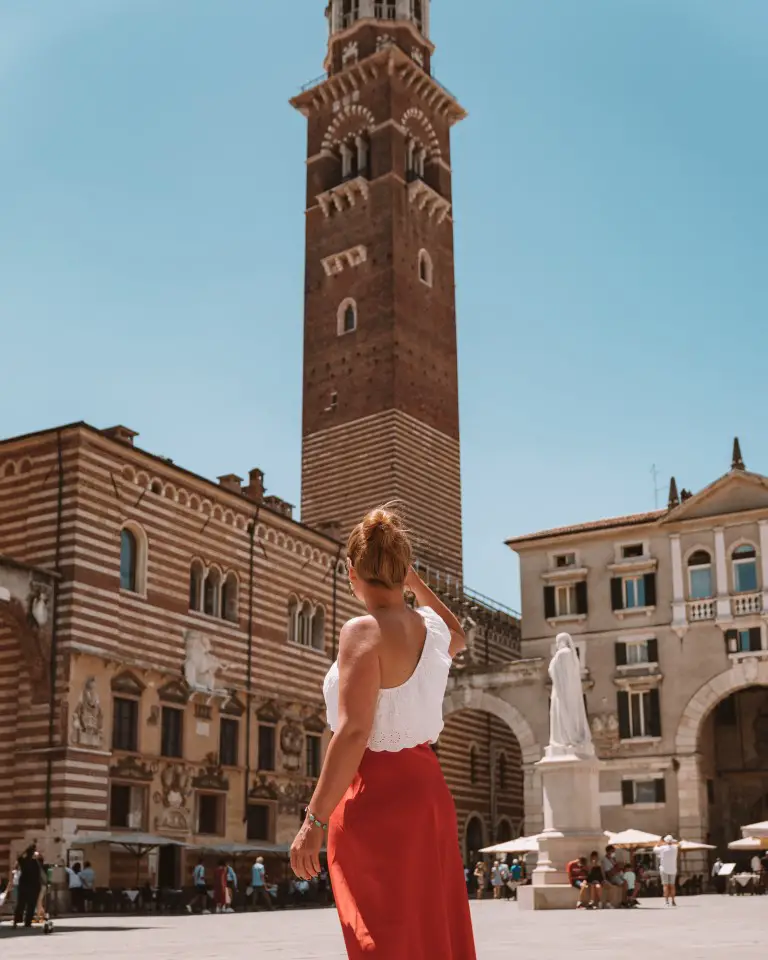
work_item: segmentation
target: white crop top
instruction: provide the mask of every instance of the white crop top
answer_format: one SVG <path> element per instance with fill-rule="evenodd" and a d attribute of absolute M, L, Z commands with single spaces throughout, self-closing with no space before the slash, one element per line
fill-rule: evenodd
<path fill-rule="evenodd" d="M 373 724 L 367 747 L 376 752 L 386 751 L 395 752 L 430 742 L 436 742 L 443 728 L 442 706 L 452 659 L 449 653 L 451 638 L 447 625 L 430 607 L 417 609 L 426 624 L 426 637 L 421 657 L 411 677 L 399 687 L 380 690 Z M 333 663 L 325 679 L 323 687 L 329 726 L 334 733 L 338 725 L 339 670 L 337 661 Z"/>

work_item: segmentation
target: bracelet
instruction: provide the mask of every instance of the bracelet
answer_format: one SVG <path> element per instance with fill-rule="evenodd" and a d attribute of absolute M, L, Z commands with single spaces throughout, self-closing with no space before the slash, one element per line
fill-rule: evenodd
<path fill-rule="evenodd" d="M 326 832 L 328 831 L 328 824 L 321 821 L 315 817 L 309 809 L 307 811 L 307 817 L 311 825 L 319 828 Z"/>

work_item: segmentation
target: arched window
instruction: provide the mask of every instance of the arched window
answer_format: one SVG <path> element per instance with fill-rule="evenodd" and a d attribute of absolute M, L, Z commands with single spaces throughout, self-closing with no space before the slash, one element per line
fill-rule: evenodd
<path fill-rule="evenodd" d="M 221 597 L 221 617 L 235 624 L 238 620 L 238 581 L 234 572 L 230 572 L 225 579 L 222 586 Z"/>
<path fill-rule="evenodd" d="M 691 599 L 707 599 L 713 597 L 711 558 L 710 554 L 704 550 L 697 550 L 688 557 L 689 585 L 689 594 Z"/>
<path fill-rule="evenodd" d="M 478 753 L 476 745 L 472 745 L 469 752 L 470 772 L 470 783 L 473 785 L 477 783 L 477 777 L 478 773 L 477 769 Z"/>
<path fill-rule="evenodd" d="M 757 573 L 756 551 L 750 544 L 744 544 L 735 548 L 732 554 L 733 576 L 734 592 L 739 593 L 756 592 L 758 588 Z"/>
<path fill-rule="evenodd" d="M 419 30 L 423 31 L 423 5 L 422 0 L 411 0 L 412 14 L 412 18 Z"/>
<path fill-rule="evenodd" d="M 473 815 L 468 819 L 466 827 L 465 855 L 467 864 L 476 859 L 479 851 L 485 845 L 484 836 L 485 832 L 482 820 L 477 815 Z"/>
<path fill-rule="evenodd" d="M 210 616 L 219 616 L 220 600 L 221 576 L 219 571 L 215 568 L 211 568 L 205 578 L 203 590 L 203 612 Z"/>
<path fill-rule="evenodd" d="M 421 282 L 430 287 L 433 285 L 433 266 L 431 258 L 429 254 L 426 250 L 420 250 L 418 259 L 419 277 Z"/>
<path fill-rule="evenodd" d="M 355 331 L 357 327 L 357 305 L 353 299 L 346 299 L 340 304 L 337 315 L 337 325 L 338 335 L 344 335 Z"/>
<path fill-rule="evenodd" d="M 325 616 L 324 609 L 319 606 L 315 609 L 312 621 L 312 628 L 311 645 L 316 649 L 321 651 L 325 649 Z"/>
<path fill-rule="evenodd" d="M 121 589 L 137 593 L 137 571 L 138 547 L 136 538 L 131 530 L 124 528 L 121 533 L 120 572 L 120 583 Z"/>
<path fill-rule="evenodd" d="M 120 550 L 120 589 L 141 595 L 146 595 L 148 546 L 146 536 L 142 527 L 138 524 L 132 521 L 125 524 L 121 531 Z"/>
<path fill-rule="evenodd" d="M 191 566 L 190 573 L 189 596 L 189 609 L 192 611 L 200 611 L 202 608 L 202 591 L 204 575 L 204 568 L 201 561 L 195 559 Z"/>
<path fill-rule="evenodd" d="M 341 25 L 343 30 L 349 27 L 359 18 L 359 0 L 342 0 L 342 12 L 341 16 L 342 20 Z"/>
<path fill-rule="evenodd" d="M 416 180 L 423 179 L 425 175 L 425 169 L 428 152 L 421 142 L 412 137 L 407 140 L 406 147 L 406 177 L 409 182 Z"/>
<path fill-rule="evenodd" d="M 312 646 L 312 606 L 309 601 L 303 601 L 299 615 L 299 643 L 304 646 Z"/>
<path fill-rule="evenodd" d="M 299 634 L 299 602 L 295 597 L 291 597 L 289 602 L 288 615 L 288 636 L 289 642 L 297 643 Z"/>

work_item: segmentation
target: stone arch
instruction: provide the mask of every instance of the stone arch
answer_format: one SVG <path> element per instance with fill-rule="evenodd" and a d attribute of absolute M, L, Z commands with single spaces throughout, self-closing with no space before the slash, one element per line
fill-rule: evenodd
<path fill-rule="evenodd" d="M 326 156 L 331 156 L 334 148 L 339 146 L 342 141 L 351 134 L 363 131 L 371 134 L 375 126 L 375 117 L 369 108 L 359 104 L 349 104 L 342 107 L 327 129 L 322 142 L 321 153 Z"/>
<path fill-rule="evenodd" d="M 732 664 L 731 668 L 715 677 L 703 685 L 689 701 L 682 713 L 675 740 L 676 752 L 680 755 L 692 755 L 696 753 L 702 725 L 711 711 L 725 697 L 751 686 L 768 686 L 768 661 L 752 656 Z"/>
<path fill-rule="evenodd" d="M 534 763 L 541 759 L 542 752 L 531 727 L 517 708 L 498 697 L 478 689 L 463 689 L 454 691 L 446 696 L 443 705 L 444 718 L 455 712 L 468 709 L 483 711 L 501 719 L 511 728 L 520 745 L 524 765 Z"/>

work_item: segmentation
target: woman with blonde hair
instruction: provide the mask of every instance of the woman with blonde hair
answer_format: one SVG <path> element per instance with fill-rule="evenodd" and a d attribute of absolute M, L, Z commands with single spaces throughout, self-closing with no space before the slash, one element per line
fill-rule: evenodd
<path fill-rule="evenodd" d="M 466 647 L 461 623 L 413 571 L 410 539 L 398 514 L 388 506 L 371 511 L 351 533 L 346 550 L 350 587 L 368 613 L 350 621 L 340 631 L 338 660 L 331 668 L 323 685 L 332 736 L 319 781 L 290 854 L 295 875 L 307 879 L 320 873 L 320 851 L 327 836 L 330 875 L 349 958 L 388 960 L 475 960 L 476 956 L 458 839 L 455 807 L 432 746 L 443 728 L 442 705 L 452 658 Z M 413 591 L 420 608 L 412 611 L 405 601 L 405 590 Z M 428 883 L 424 876 L 424 862 L 430 865 Z"/>

